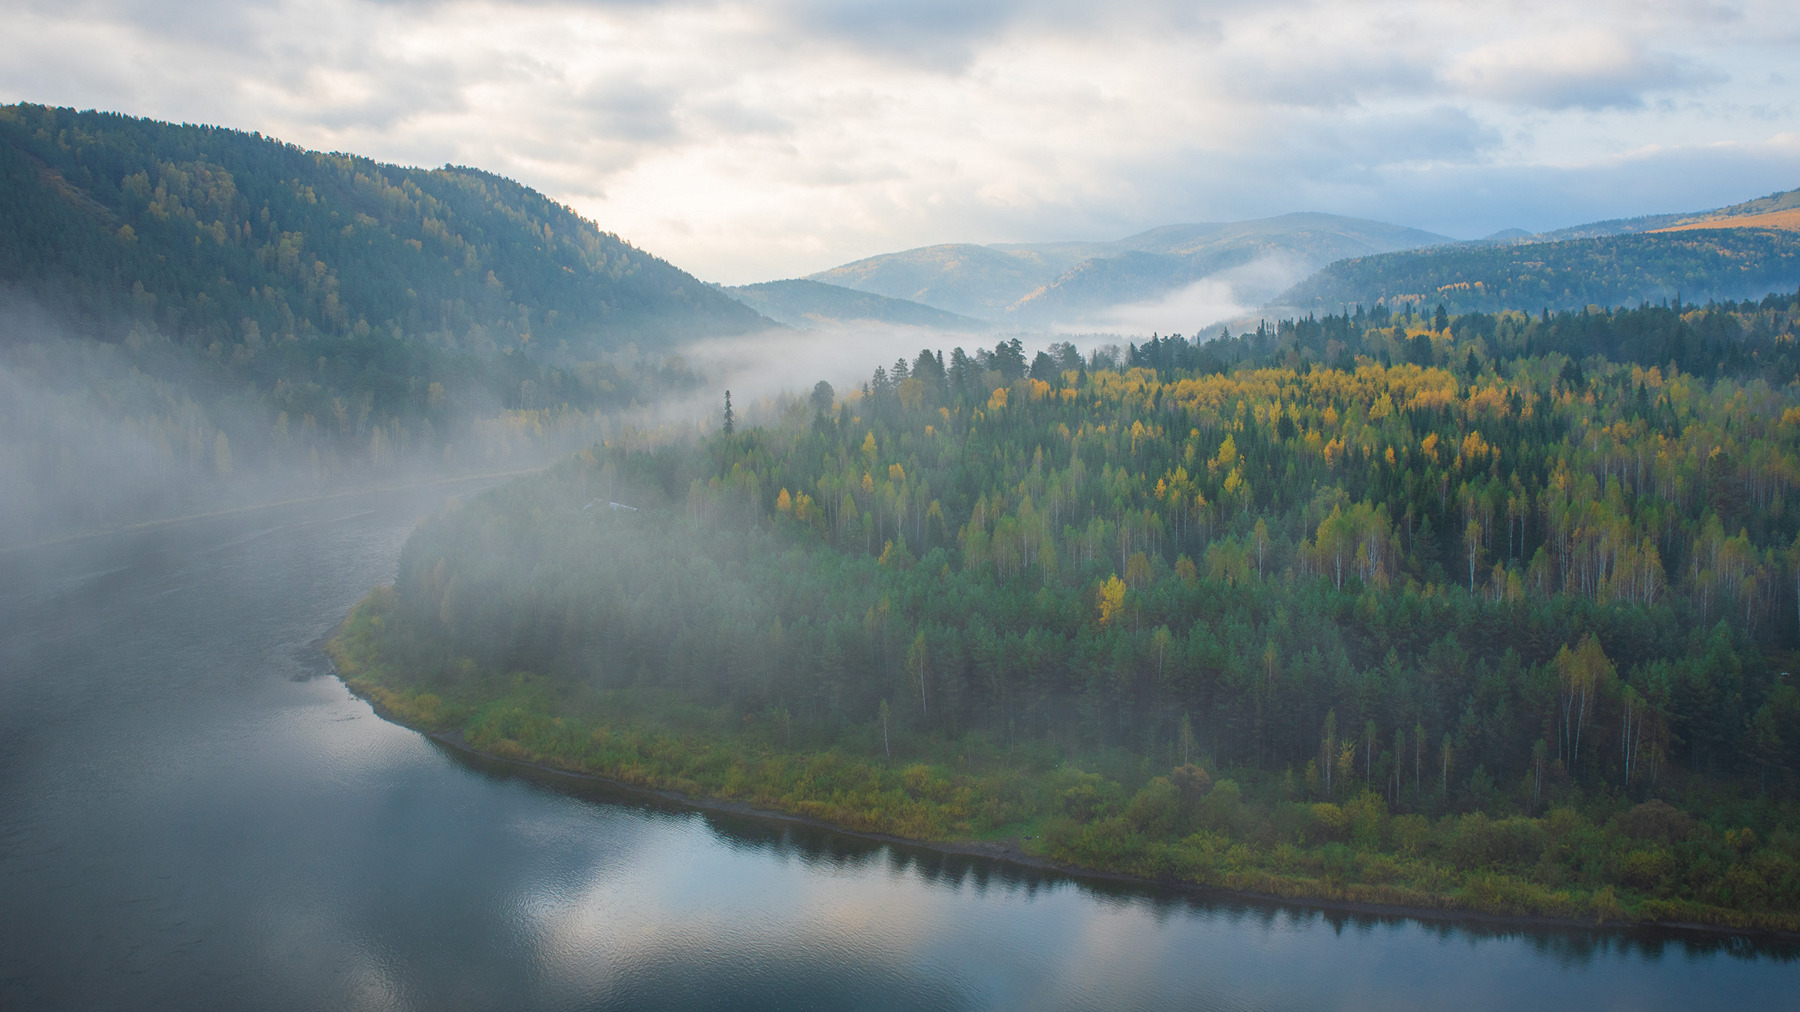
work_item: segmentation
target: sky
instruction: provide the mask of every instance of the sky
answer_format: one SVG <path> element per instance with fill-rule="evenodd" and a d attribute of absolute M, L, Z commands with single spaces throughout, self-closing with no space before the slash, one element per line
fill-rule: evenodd
<path fill-rule="evenodd" d="M 866 256 L 934 243 L 1113 239 L 1170 222 L 1241 220 L 1307 209 L 1372 218 L 1469 239 L 1511 227 L 1536 231 L 1605 218 L 1705 209 L 1800 186 L 1800 5 L 1790 0 L 1516 2 L 1047 0 L 862 0 L 499 2 L 374 0 L 0 0 L 0 98 L 250 129 L 311 147 L 424 166 L 467 164 L 516 178 L 708 281 L 733 284 L 804 275 Z"/>

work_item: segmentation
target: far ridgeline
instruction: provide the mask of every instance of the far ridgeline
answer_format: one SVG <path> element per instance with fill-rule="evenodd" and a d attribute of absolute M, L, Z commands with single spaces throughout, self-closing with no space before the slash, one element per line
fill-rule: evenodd
<path fill-rule="evenodd" d="M 778 422 L 675 445 L 605 444 L 427 520 L 405 546 L 397 581 L 360 604 L 332 647 L 346 680 L 404 722 L 453 733 L 485 751 L 926 840 L 1016 840 L 1027 852 L 1076 866 L 1268 894 L 1599 921 L 1652 920 L 1800 930 L 1800 689 L 1795 686 L 1800 528 L 1800 295 L 1753 303 L 1542 315 L 1359 314 L 1308 320 L 1199 345 L 1177 338 L 1083 358 L 1063 344 L 1027 360 L 1018 343 L 897 362 L 845 397 L 826 386 L 772 411 Z"/>
<path fill-rule="evenodd" d="M 1711 220 L 1676 231 L 1596 236 L 1545 242 L 1505 243 L 1463 243 L 1339 260 L 1274 299 L 1274 305 L 1289 313 L 1337 313 L 1357 304 L 1412 302 L 1430 306 L 1442 303 L 1452 312 L 1494 312 L 1510 308 L 1537 311 L 1685 300 L 1690 303 L 1758 298 L 1767 291 L 1788 289 L 1800 278 L 1800 232 L 1792 228 L 1716 227 Z"/>

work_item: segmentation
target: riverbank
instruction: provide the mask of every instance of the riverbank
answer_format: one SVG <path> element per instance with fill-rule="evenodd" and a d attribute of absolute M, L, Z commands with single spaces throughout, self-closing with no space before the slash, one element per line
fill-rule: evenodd
<path fill-rule="evenodd" d="M 1650 927 L 1800 941 L 1800 918 L 1790 911 L 1742 910 L 1704 905 L 1595 877 L 1577 858 L 1607 841 L 1640 865 L 1653 850 L 1563 809 L 1538 820 L 1449 814 L 1432 823 L 1418 815 L 1391 815 L 1373 793 L 1333 803 L 1259 805 L 1227 777 L 1201 786 L 1157 776 L 1133 795 L 1098 775 L 1064 764 L 1054 769 L 915 762 L 904 765 L 831 751 L 800 753 L 772 748 L 754 733 L 718 727 L 687 733 L 627 711 L 601 721 L 585 719 L 521 674 L 483 700 L 449 701 L 415 683 L 382 658 L 383 614 L 392 601 L 378 590 L 354 609 L 327 648 L 343 682 L 388 720 L 426 733 L 449 748 L 561 777 L 584 778 L 687 807 L 813 826 L 876 841 L 1006 862 L 1046 873 L 1254 901 L 1295 904 L 1361 915 L 1480 921 L 1500 927 Z M 1562 841 L 1537 841 L 1537 864 L 1506 863 L 1507 840 L 1531 834 L 1561 833 Z M 1667 806 L 1652 802 L 1638 819 L 1686 820 Z M 1768 854 L 1745 855 L 1747 869 Z"/>
<path fill-rule="evenodd" d="M 1489 913 L 1470 909 L 1334 900 L 1301 892 L 1286 894 L 1201 886 L 1177 880 L 1145 877 L 1060 862 L 1025 851 L 1017 837 L 994 841 L 952 841 L 920 839 L 852 829 L 831 822 L 737 800 L 694 795 L 632 784 L 592 772 L 579 772 L 531 760 L 510 758 L 472 747 L 461 734 L 414 728 L 444 747 L 479 760 L 538 775 L 553 784 L 559 781 L 603 785 L 622 794 L 687 810 L 751 818 L 772 823 L 807 827 L 880 844 L 920 850 L 956 857 L 983 859 L 1058 878 L 1180 893 L 1201 901 L 1230 901 L 1286 907 L 1301 907 L 1333 914 L 1382 919 L 1393 918 L 1443 923 L 1498 932 L 1512 930 L 1572 930 L 1649 928 L 1702 936 L 1751 938 L 1770 942 L 1800 945 L 1800 932 L 1743 928 L 1697 923 L 1634 920 L 1597 922 L 1568 917 Z M 351 689 L 378 714 L 393 723 L 410 727 L 374 700 Z"/>

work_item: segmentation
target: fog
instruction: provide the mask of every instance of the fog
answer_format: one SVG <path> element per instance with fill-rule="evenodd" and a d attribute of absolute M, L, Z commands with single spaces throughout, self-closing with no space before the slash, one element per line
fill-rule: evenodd
<path fill-rule="evenodd" d="M 150 521 L 364 489 L 536 468 L 591 443 L 613 439 L 691 439 L 720 427 L 727 390 L 740 424 L 784 424 L 820 379 L 830 383 L 840 398 L 854 394 L 877 367 L 915 359 L 921 350 L 975 352 L 1017 338 L 1028 359 L 1053 343 L 1068 342 L 1084 353 L 1157 328 L 1148 321 L 1165 318 L 1164 333 L 1240 308 L 1237 292 L 1253 280 L 1247 270 L 1242 277 L 1201 282 L 1157 304 L 1163 318 L 1123 307 L 1108 327 L 1052 332 L 953 331 L 871 322 L 839 323 L 807 331 L 776 327 L 746 336 L 705 337 L 668 349 L 625 348 L 588 362 L 564 363 L 566 373 L 596 384 L 625 383 L 644 396 L 618 394 L 613 402 L 574 408 L 551 392 L 525 390 L 511 405 L 478 388 L 460 390 L 453 425 L 419 404 L 382 407 L 366 389 L 319 387 L 313 376 L 282 373 L 279 391 L 259 386 L 223 364 L 232 354 L 188 348 L 157 333 L 119 326 L 129 337 L 116 343 L 85 336 L 106 331 L 62 322 L 17 297 L 0 300 L 0 548 Z M 288 416 L 275 395 L 309 384 L 325 407 Z M 500 376 L 506 364 L 494 358 L 489 367 Z"/>
<path fill-rule="evenodd" d="M 1179 334 L 1210 336 L 1219 326 L 1228 324 L 1239 330 L 1247 320 L 1253 325 L 1256 310 L 1312 273 L 1315 268 L 1290 253 L 1277 253 L 1207 276 L 1153 300 L 1115 305 L 1060 325 L 1058 329 L 1072 332 L 1112 331 L 1128 335 Z"/>
<path fill-rule="evenodd" d="M 690 397 L 670 399 L 627 420 L 640 425 L 716 428 L 722 420 L 723 391 L 731 391 L 735 416 L 743 423 L 777 423 L 792 400 L 805 398 L 819 380 L 829 382 L 840 400 L 868 381 L 876 367 L 891 368 L 899 358 L 913 363 L 922 349 L 943 353 L 947 361 L 952 349 L 961 347 L 970 354 L 1017 338 L 1028 364 L 1036 353 L 1058 343 L 1069 343 L 1084 354 L 1130 340 L 1130 332 L 1097 327 L 1081 331 L 1025 331 L 1002 333 L 989 330 L 959 331 L 873 322 L 844 322 L 809 330 L 772 329 L 751 335 L 703 340 L 680 350 L 687 364 L 707 379 L 707 389 Z"/>
<path fill-rule="evenodd" d="M 208 353 L 126 325 L 114 332 L 129 334 L 121 343 L 93 338 L 106 329 L 57 320 L 26 300 L 0 295 L 0 548 L 163 519 L 368 488 L 537 466 L 592 439 L 606 421 L 594 412 L 510 410 L 478 389 L 464 390 L 455 431 L 437 428 L 428 420 L 377 411 L 374 398 L 315 384 L 309 375 L 283 376 L 289 386 L 308 386 L 327 409 L 289 418 L 274 401 L 274 392 L 234 374 Z"/>

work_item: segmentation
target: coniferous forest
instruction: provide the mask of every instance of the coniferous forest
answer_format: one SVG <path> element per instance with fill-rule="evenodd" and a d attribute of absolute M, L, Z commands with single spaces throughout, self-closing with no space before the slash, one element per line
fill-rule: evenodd
<path fill-rule="evenodd" d="M 760 329 L 769 320 L 517 182 L 470 168 L 416 169 L 301 148 L 257 133 L 23 104 L 0 106 L 0 417 L 11 436 L 0 450 L 0 541 L 214 507 L 230 483 L 278 484 L 297 493 L 341 482 L 380 480 L 402 467 L 470 471 L 548 455 L 591 438 L 598 416 L 688 390 L 696 376 L 669 352 L 681 340 Z"/>
<path fill-rule="evenodd" d="M 1579 918 L 1800 928 L 1800 693 L 1792 672 L 1800 637 L 1800 294 L 1752 302 L 1555 313 L 1454 314 L 1413 304 L 1291 321 L 1197 343 L 1175 336 L 1121 349 L 928 349 L 875 371 L 865 384 L 760 406 L 696 443 L 626 435 L 427 520 L 406 545 L 397 580 L 358 606 L 333 648 L 346 679 L 392 713 L 487 751 L 923 839 L 1011 840 L 1030 854 L 1079 866 L 1262 893 Z"/>

